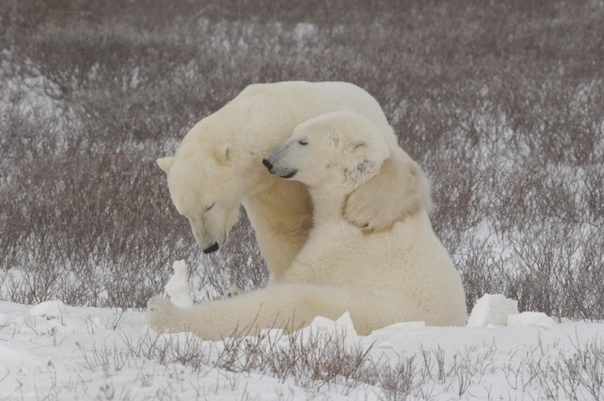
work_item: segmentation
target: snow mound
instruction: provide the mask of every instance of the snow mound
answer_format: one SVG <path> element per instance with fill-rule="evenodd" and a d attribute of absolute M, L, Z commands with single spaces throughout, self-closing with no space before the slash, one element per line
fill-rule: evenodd
<path fill-rule="evenodd" d="M 357 333 L 354 327 L 349 313 L 345 312 L 342 316 L 335 321 L 321 316 L 315 317 L 310 325 L 297 330 L 291 334 L 294 338 L 299 338 L 304 344 L 320 344 L 329 342 L 331 340 L 336 339 L 347 347 L 352 347 L 360 344 L 361 337 Z M 267 329 L 262 331 L 260 337 L 265 339 L 267 344 L 280 344 L 285 348 L 289 346 L 289 339 L 290 335 L 286 335 L 282 329 Z"/>
<path fill-rule="evenodd" d="M 418 332 L 422 332 L 426 328 L 425 321 L 413 321 L 411 322 L 403 322 L 397 323 L 375 330 L 367 337 L 363 340 L 371 339 L 371 346 L 375 348 L 390 349 L 397 343 L 399 343 L 402 339 L 413 335 Z"/>
<path fill-rule="evenodd" d="M 65 314 L 67 310 L 67 306 L 63 302 L 59 300 L 52 300 L 43 302 L 36 305 L 30 309 L 30 315 L 36 317 L 43 317 L 49 319 L 62 318 Z"/>
<path fill-rule="evenodd" d="M 194 304 L 190 294 L 189 281 L 189 270 L 185 260 L 178 260 L 173 263 L 173 269 L 174 273 L 165 286 L 165 290 L 174 305 L 181 307 L 190 307 Z"/>
<path fill-rule="evenodd" d="M 468 320 L 467 327 L 474 327 L 504 326 L 517 327 L 529 327 L 550 328 L 556 325 L 553 319 L 541 312 L 525 312 L 519 313 L 516 300 L 507 299 L 503 294 L 486 294 L 476 302 Z"/>
<path fill-rule="evenodd" d="M 359 337 L 354 327 L 349 313 L 345 312 L 342 316 L 335 321 L 321 316 L 315 317 L 310 325 L 305 328 L 300 329 L 299 331 L 302 335 L 304 339 L 311 336 L 323 336 L 327 337 L 331 334 L 335 333 L 337 335 L 342 337 L 338 339 L 342 340 L 345 345 L 349 346 L 355 344 L 359 341 Z"/>
<path fill-rule="evenodd" d="M 512 314 L 507 316 L 507 325 L 513 327 L 531 327 L 552 328 L 556 325 L 555 321 L 544 313 L 540 312 L 523 312 L 519 314 Z"/>
<path fill-rule="evenodd" d="M 517 301 L 508 299 L 504 295 L 498 294 L 484 294 L 476 303 L 469 317 L 467 326 L 472 327 L 484 327 L 490 325 L 496 325 L 503 326 L 507 325 L 507 316 L 513 314 L 518 314 Z"/>

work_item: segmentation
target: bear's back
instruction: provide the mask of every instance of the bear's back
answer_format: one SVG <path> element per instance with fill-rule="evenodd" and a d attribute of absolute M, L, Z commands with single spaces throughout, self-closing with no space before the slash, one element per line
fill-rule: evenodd
<path fill-rule="evenodd" d="M 296 120 L 302 121 L 326 113 L 336 111 L 352 111 L 364 116 L 376 124 L 389 139 L 396 139 L 382 109 L 376 99 L 365 90 L 353 84 L 345 82 L 320 82 L 287 81 L 283 82 L 248 85 L 231 103 L 236 104 L 267 105 L 272 104 L 276 106 L 271 110 L 276 111 L 285 106 L 290 113 L 297 116 Z M 271 109 L 265 111 L 270 113 Z"/>

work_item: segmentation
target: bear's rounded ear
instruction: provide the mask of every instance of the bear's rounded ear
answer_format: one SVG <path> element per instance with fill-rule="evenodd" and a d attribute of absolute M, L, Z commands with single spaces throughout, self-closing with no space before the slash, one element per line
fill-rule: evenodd
<path fill-rule="evenodd" d="M 161 169 L 167 174 L 168 174 L 172 165 L 174 158 L 175 157 L 162 157 L 164 158 L 159 158 L 155 161 Z"/>
<path fill-rule="evenodd" d="M 371 137 L 369 138 L 364 138 L 352 140 L 348 145 L 348 148 L 351 153 L 363 160 L 369 159 L 379 165 L 388 158 L 390 157 L 390 151 L 386 143 L 382 138 Z"/>
<path fill-rule="evenodd" d="M 215 147 L 214 152 L 214 156 L 217 161 L 221 164 L 228 164 L 230 161 L 232 157 L 232 146 L 228 143 L 222 143 Z"/>
<path fill-rule="evenodd" d="M 361 150 L 367 146 L 367 143 L 363 140 L 354 140 L 356 141 L 352 141 L 349 146 L 350 150 L 355 151 Z"/>

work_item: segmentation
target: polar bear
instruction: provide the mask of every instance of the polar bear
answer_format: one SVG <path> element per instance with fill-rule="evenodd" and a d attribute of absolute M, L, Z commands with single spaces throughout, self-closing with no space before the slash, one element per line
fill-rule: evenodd
<path fill-rule="evenodd" d="M 404 219 L 396 222 L 389 229 L 368 233 L 346 219 L 340 211 L 351 193 L 361 188 L 377 175 L 391 156 L 391 149 L 379 126 L 355 112 L 338 111 L 317 116 L 298 125 L 290 138 L 270 152 L 263 161 L 270 173 L 284 180 L 300 182 L 308 186 L 313 206 L 313 225 L 306 242 L 279 281 L 265 288 L 225 300 L 201 304 L 188 308 L 179 308 L 164 299 L 156 298 L 149 302 L 148 319 L 152 326 L 159 331 L 190 331 L 205 339 L 215 340 L 239 334 L 254 335 L 267 328 L 295 329 L 308 324 L 318 315 L 336 319 L 348 310 L 357 333 L 365 335 L 374 330 L 396 322 L 421 320 L 430 325 L 463 325 L 466 321 L 466 302 L 461 280 L 447 253 L 433 232 L 428 215 L 429 202 L 425 202 Z M 417 189 L 424 192 L 419 199 L 429 199 L 429 184 L 416 163 L 407 180 L 420 184 Z"/>
<path fill-rule="evenodd" d="M 386 230 L 396 221 L 403 219 L 427 201 L 418 197 L 424 193 L 415 189 L 417 183 L 408 179 L 415 165 L 402 150 L 377 101 L 362 89 L 352 84 L 340 82 L 282 82 L 278 83 L 250 85 L 221 109 L 198 122 L 184 138 L 175 156 L 160 158 L 157 162 L 167 175 L 169 191 L 177 211 L 188 218 L 196 241 L 206 253 L 217 251 L 226 241 L 232 227 L 238 219 L 240 206 L 244 207 L 255 233 L 259 248 L 270 272 L 271 282 L 278 282 L 307 240 L 312 223 L 312 205 L 306 186 L 296 181 L 284 181 L 268 173 L 261 163 L 263 157 L 278 144 L 285 140 L 299 123 L 323 113 L 334 111 L 351 111 L 363 115 L 378 126 L 391 152 L 380 172 L 365 185 L 350 194 L 342 208 L 342 214 L 350 222 L 368 232 Z"/>

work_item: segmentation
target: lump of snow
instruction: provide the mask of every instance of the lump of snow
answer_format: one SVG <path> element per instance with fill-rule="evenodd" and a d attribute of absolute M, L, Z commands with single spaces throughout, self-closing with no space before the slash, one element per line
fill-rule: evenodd
<path fill-rule="evenodd" d="M 551 328 L 556 325 L 555 321 L 544 313 L 540 312 L 523 312 L 519 314 L 511 314 L 507 316 L 507 325 L 514 327 L 530 327 Z"/>
<path fill-rule="evenodd" d="M 374 330 L 370 335 L 392 335 L 399 336 L 411 332 L 415 332 L 419 329 L 426 327 L 425 322 L 423 321 L 411 321 L 407 322 L 403 322 L 395 323 L 379 329 Z"/>
<path fill-rule="evenodd" d="M 299 330 L 303 338 L 308 340 L 314 336 L 316 338 L 328 339 L 334 335 L 346 345 L 351 346 L 358 342 L 359 338 L 353 324 L 349 313 L 345 312 L 342 316 L 335 321 L 321 316 L 315 317 L 310 325 Z"/>
<path fill-rule="evenodd" d="M 467 324 L 470 327 L 482 327 L 490 325 L 507 325 L 508 321 L 508 315 L 514 314 L 518 314 L 517 301 L 509 299 L 500 294 L 486 294 L 478 300 L 473 308 Z"/>
<path fill-rule="evenodd" d="M 320 331 L 333 331 L 340 330 L 345 331 L 349 333 L 357 334 L 355 330 L 349 313 L 345 312 L 342 316 L 335 321 L 321 316 L 316 316 L 313 320 L 310 326 Z"/>
<path fill-rule="evenodd" d="M 189 307 L 193 305 L 193 301 L 190 294 L 189 281 L 189 271 L 185 261 L 183 260 L 178 260 L 173 263 L 173 269 L 174 273 L 165 286 L 165 291 L 169 296 L 173 304 L 179 307 Z"/>
<path fill-rule="evenodd" d="M 43 317 L 48 318 L 46 319 L 60 318 L 66 314 L 67 307 L 62 301 L 58 300 L 53 300 L 40 303 L 31 308 L 30 313 L 32 316 Z"/>
<path fill-rule="evenodd" d="M 370 339 L 369 343 L 376 349 L 381 348 L 387 348 L 389 349 L 395 347 L 397 343 L 400 343 L 401 339 L 407 336 L 414 335 L 421 332 L 426 326 L 424 321 L 411 321 L 409 322 L 403 322 L 395 323 L 385 327 L 372 331 L 366 339 Z"/>

